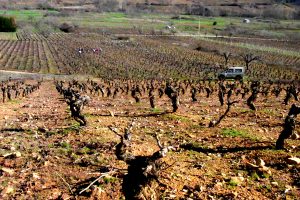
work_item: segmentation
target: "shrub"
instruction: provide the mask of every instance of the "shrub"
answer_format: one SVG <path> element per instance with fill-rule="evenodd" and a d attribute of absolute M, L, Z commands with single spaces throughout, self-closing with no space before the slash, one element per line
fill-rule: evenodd
<path fill-rule="evenodd" d="M 17 28 L 15 20 L 13 17 L 10 17 L 0 16 L 0 32 L 15 32 Z"/>
<path fill-rule="evenodd" d="M 64 23 L 60 25 L 59 28 L 61 31 L 68 33 L 73 32 L 75 28 L 73 25 L 66 23 Z"/>
<path fill-rule="evenodd" d="M 117 39 L 120 40 L 126 40 L 124 41 L 130 40 L 130 37 L 128 36 L 118 36 Z"/>
<path fill-rule="evenodd" d="M 43 2 L 41 2 L 37 4 L 37 9 L 44 10 L 56 10 L 48 3 L 50 2 L 45 1 Z"/>

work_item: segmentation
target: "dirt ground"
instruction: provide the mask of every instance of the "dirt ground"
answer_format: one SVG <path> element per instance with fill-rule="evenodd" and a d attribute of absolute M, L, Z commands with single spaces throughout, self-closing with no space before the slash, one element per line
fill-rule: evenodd
<path fill-rule="evenodd" d="M 111 126 L 124 130 L 134 119 L 132 152 L 136 155 L 150 155 L 159 149 L 152 133 L 159 133 L 163 143 L 175 147 L 162 161 L 167 166 L 161 171 L 159 180 L 144 188 L 144 193 L 153 194 L 152 199 L 300 199 L 300 165 L 286 163 L 290 156 L 300 157 L 300 140 L 287 140 L 286 146 L 288 151 L 275 150 L 274 144 L 282 128 L 282 124 L 292 102 L 287 107 L 283 103 L 283 92 L 278 100 L 273 96 L 259 96 L 256 103 L 258 111 L 252 113 L 243 100 L 231 109 L 229 114 L 218 127 L 208 129 L 208 124 L 211 119 L 216 118 L 225 111 L 226 107 L 220 107 L 216 92 L 211 98 L 206 98 L 204 94 L 199 94 L 197 102 L 192 102 L 189 93 L 180 97 L 180 109 L 175 113 L 171 113 L 171 104 L 166 96 L 157 100 L 157 109 L 151 109 L 146 95 L 140 103 L 135 103 L 133 98 L 122 96 L 115 99 L 91 96 L 92 100 L 84 111 L 89 123 L 88 127 L 82 128 L 70 116 L 68 106 L 56 90 L 52 81 L 42 82 L 41 88 L 26 98 L 21 98 L 0 104 L 0 199 L 125 199 L 122 190 L 122 183 L 127 168 L 126 163 L 117 159 L 114 151 L 119 139 L 107 126 Z M 106 174 L 85 191 L 80 192 L 104 173 Z M 299 131 L 299 124 L 295 130 Z"/>

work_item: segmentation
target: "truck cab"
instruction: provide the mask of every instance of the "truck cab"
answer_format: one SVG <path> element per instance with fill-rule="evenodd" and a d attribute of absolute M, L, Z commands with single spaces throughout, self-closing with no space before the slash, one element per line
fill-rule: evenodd
<path fill-rule="evenodd" d="M 218 78 L 219 80 L 230 79 L 242 80 L 244 76 L 245 72 L 245 68 L 243 67 L 230 67 L 224 71 L 220 73 L 219 72 Z"/>

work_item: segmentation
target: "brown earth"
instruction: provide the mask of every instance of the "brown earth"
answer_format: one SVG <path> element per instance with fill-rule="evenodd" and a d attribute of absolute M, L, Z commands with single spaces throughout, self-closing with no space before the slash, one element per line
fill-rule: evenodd
<path fill-rule="evenodd" d="M 166 97 L 159 99 L 155 110 L 151 110 L 147 98 L 143 98 L 141 103 L 136 104 L 133 99 L 123 96 L 116 99 L 101 98 L 97 96 L 92 96 L 92 101 L 84 111 L 89 122 L 89 126 L 81 129 L 76 122 L 71 118 L 67 106 L 56 91 L 53 82 L 44 82 L 40 90 L 33 93 L 30 97 L 14 100 L 0 104 L 0 199 L 122 199 L 122 179 L 126 171 L 126 164 L 122 161 L 118 161 L 114 153 L 115 146 L 120 140 L 107 127 L 111 125 L 120 129 L 126 128 L 131 121 L 135 118 L 136 124 L 133 130 L 133 141 L 132 152 L 136 155 L 149 155 L 158 150 L 155 140 L 151 135 L 160 132 L 163 143 L 178 147 L 163 159 L 168 167 L 161 172 L 159 180 L 161 184 L 154 184 L 145 188 L 145 193 L 156 191 L 160 199 L 295 199 L 299 198 L 299 165 L 288 165 L 286 159 L 290 156 L 299 156 L 300 140 L 288 140 L 287 146 L 290 151 L 278 151 L 274 149 L 274 143 L 282 129 L 281 125 L 289 107 L 282 104 L 283 95 L 279 100 L 272 97 L 260 97 L 256 103 L 258 109 L 256 113 L 249 111 L 244 101 L 233 107 L 228 117 L 217 128 L 207 128 L 207 124 L 211 119 L 219 116 L 226 109 L 219 106 L 216 96 L 208 99 L 202 94 L 198 96 L 198 102 L 192 103 L 189 95 L 182 96 L 180 110 L 175 113 L 170 113 L 171 109 L 170 103 Z M 257 158 L 262 159 L 270 172 L 261 173 L 249 167 L 249 163 L 254 163 Z M 118 169 L 115 173 L 100 179 L 88 191 L 78 194 L 86 187 L 103 173 Z M 242 134 L 236 136 L 229 136 L 228 130 L 235 131 Z"/>

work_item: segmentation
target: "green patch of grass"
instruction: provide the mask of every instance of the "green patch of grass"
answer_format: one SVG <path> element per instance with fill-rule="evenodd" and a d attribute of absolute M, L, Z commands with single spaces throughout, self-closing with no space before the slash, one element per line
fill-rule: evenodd
<path fill-rule="evenodd" d="M 175 19 L 170 20 L 175 24 L 195 24 L 199 25 L 200 23 L 200 27 L 203 26 L 208 27 L 206 26 L 223 27 L 227 24 L 229 24 L 228 20 L 225 19 L 227 18 L 217 17 L 201 17 L 197 16 L 181 15 L 181 18 Z M 213 25 L 214 22 L 217 22 L 216 25 Z"/>
<path fill-rule="evenodd" d="M 223 136 L 236 137 L 247 137 L 248 135 L 249 134 L 245 132 L 240 130 L 233 129 L 229 129 L 225 128 L 226 129 L 222 129 L 221 134 L 225 135 Z"/>
<path fill-rule="evenodd" d="M 208 146 L 204 146 L 201 144 L 197 142 L 194 142 L 190 143 L 191 146 L 195 148 L 200 148 L 206 150 L 210 148 Z"/>
<path fill-rule="evenodd" d="M 230 187 L 234 187 L 238 186 L 239 183 L 232 180 L 230 180 L 228 184 Z"/>
<path fill-rule="evenodd" d="M 61 148 L 58 149 L 59 153 L 67 155 L 70 155 L 72 152 L 72 147 L 70 143 L 63 141 L 65 142 L 60 143 Z"/>
<path fill-rule="evenodd" d="M 247 131 L 241 130 L 231 129 L 225 128 L 221 130 L 221 134 L 228 137 L 236 137 L 247 138 L 253 140 L 257 140 L 257 138 L 249 134 Z"/>
<path fill-rule="evenodd" d="M 46 131 L 46 136 L 49 137 L 56 134 L 57 132 L 52 131 L 48 131 L 47 133 Z"/>
<path fill-rule="evenodd" d="M 262 109 L 260 112 L 265 114 L 273 116 L 277 114 L 276 113 L 275 110 L 269 109 Z"/>
<path fill-rule="evenodd" d="M 181 177 L 180 174 L 176 173 L 172 173 L 171 176 L 171 177 L 177 179 L 175 178 L 180 178 Z"/>
<path fill-rule="evenodd" d="M 267 179 L 271 177 L 271 175 L 267 173 L 262 173 L 261 177 L 264 178 L 266 178 Z"/>
<path fill-rule="evenodd" d="M 252 111 L 252 110 L 245 108 L 236 108 L 236 111 L 242 113 L 251 113 Z"/>
<path fill-rule="evenodd" d="M 58 148 L 57 150 L 58 154 L 66 155 L 70 155 L 72 151 L 69 149 L 62 148 Z"/>
<path fill-rule="evenodd" d="M 105 176 L 103 179 L 106 184 L 118 182 L 116 181 L 119 179 L 111 176 Z"/>
<path fill-rule="evenodd" d="M 1 182 L 1 186 L 6 187 L 8 186 L 9 181 L 7 180 L 5 180 Z"/>
<path fill-rule="evenodd" d="M 250 178 L 251 180 L 256 181 L 260 179 L 260 177 L 256 172 L 252 172 Z"/>
<path fill-rule="evenodd" d="M 71 147 L 71 145 L 70 144 L 66 142 L 63 142 L 59 145 L 61 145 L 61 147 L 68 149 L 72 148 Z"/>
<path fill-rule="evenodd" d="M 68 134 L 74 132 L 78 132 L 80 128 L 80 124 L 75 124 L 71 126 L 63 129 L 59 131 L 58 132 L 58 133 L 67 135 Z"/>
<path fill-rule="evenodd" d="M 198 27 L 194 26 L 187 25 L 183 25 L 177 28 L 180 30 L 186 32 L 194 32 L 198 30 Z"/>
<path fill-rule="evenodd" d="M 277 158 L 277 156 L 282 154 L 286 154 L 288 153 L 284 150 L 277 150 L 274 145 L 274 148 L 270 149 L 264 149 L 260 151 L 264 153 L 264 154 L 268 154 L 270 156 L 276 156 Z"/>
<path fill-rule="evenodd" d="M 51 11 L 33 10 L 0 10 L 0 15 L 11 16 L 16 18 L 17 22 L 20 21 L 26 21 L 34 19 L 41 19 L 46 12 L 50 13 L 52 12 L 56 12 L 57 14 L 57 11 Z"/>
<path fill-rule="evenodd" d="M 252 172 L 250 176 L 250 180 L 255 181 L 259 181 L 261 178 L 266 179 L 270 178 L 271 176 L 271 175 L 267 173 L 263 173 L 259 172 L 260 173 L 254 172 Z"/>
<path fill-rule="evenodd" d="M 109 13 L 104 13 L 104 16 L 108 19 L 116 19 L 114 18 L 120 19 L 124 19 L 128 17 L 125 13 L 119 12 L 107 12 Z"/>
<path fill-rule="evenodd" d="M 260 185 L 256 188 L 258 188 L 258 190 L 268 192 L 272 191 L 271 188 L 272 190 L 272 186 L 270 185 Z"/>
<path fill-rule="evenodd" d="M 5 15 L 40 15 L 41 13 L 41 11 L 39 10 L 0 10 L 0 14 Z"/>
<path fill-rule="evenodd" d="M 187 151 L 187 156 L 190 157 L 195 157 L 196 156 L 198 152 L 192 150 L 188 150 L 190 151 Z"/>
<path fill-rule="evenodd" d="M 69 128 L 65 128 L 65 129 L 59 131 L 58 133 L 65 135 L 69 134 L 69 133 L 74 131 L 74 130 Z"/>
<path fill-rule="evenodd" d="M 15 99 L 8 101 L 12 104 L 20 104 L 22 102 L 20 100 Z"/>
<path fill-rule="evenodd" d="M 203 125 L 205 126 L 197 124 L 196 124 L 192 124 L 188 127 L 191 129 L 203 130 L 203 129 L 207 127 L 208 126 Z"/>
<path fill-rule="evenodd" d="M 30 129 L 26 129 L 25 132 L 26 134 L 31 135 L 35 135 L 36 133 L 34 130 Z"/>
<path fill-rule="evenodd" d="M 96 116 L 91 113 L 85 113 L 84 116 L 90 118 L 91 118 L 98 117 Z"/>
<path fill-rule="evenodd" d="M 91 151 L 91 149 L 87 147 L 83 147 L 82 150 L 81 148 L 79 152 L 82 154 L 89 154 Z"/>
<path fill-rule="evenodd" d="M 17 37 L 15 32 L 0 32 L 0 40 L 17 40 Z"/>
<path fill-rule="evenodd" d="M 153 108 L 152 107 L 151 112 L 156 113 L 161 113 L 163 111 L 161 109 L 157 108 Z"/>
<path fill-rule="evenodd" d="M 72 152 L 70 156 L 73 160 L 76 160 L 80 158 L 80 156 L 73 152 Z"/>
<path fill-rule="evenodd" d="M 144 104 L 142 102 L 138 102 L 134 101 L 134 105 L 137 106 L 142 106 Z"/>

